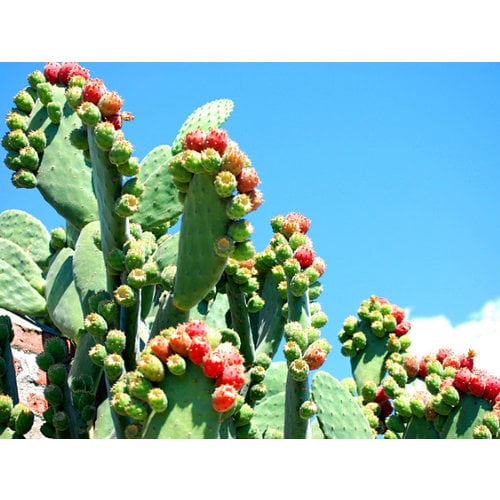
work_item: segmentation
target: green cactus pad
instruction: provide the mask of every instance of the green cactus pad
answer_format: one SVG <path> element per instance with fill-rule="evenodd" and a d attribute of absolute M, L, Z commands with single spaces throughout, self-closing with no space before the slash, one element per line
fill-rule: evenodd
<path fill-rule="evenodd" d="M 77 340 L 84 330 L 84 317 L 79 295 L 75 283 L 73 276 L 73 266 L 74 250 L 68 247 L 59 250 L 52 262 L 47 276 L 46 289 L 46 296 L 48 313 L 55 326 L 60 330 L 62 334 L 73 340 Z"/>
<path fill-rule="evenodd" d="M 95 221 L 86 225 L 82 230 L 75 246 L 75 252 L 73 260 L 73 268 L 75 284 L 80 296 L 83 311 L 85 315 L 91 312 L 88 303 L 88 298 L 100 291 L 106 290 L 107 285 L 106 270 L 102 253 L 96 245 L 95 241 L 100 235 L 100 226 L 99 221 Z"/>
<path fill-rule="evenodd" d="M 51 254 L 50 249 L 50 234 L 42 222 L 28 213 L 21 210 L 13 209 L 4 211 L 0 215 L 0 237 L 7 239 L 21 247 L 24 251 L 28 253 L 39 267 L 43 270 L 47 269 L 49 259 Z"/>
<path fill-rule="evenodd" d="M 369 326 L 363 320 L 357 329 L 365 333 L 367 340 L 367 344 L 365 348 L 357 353 L 354 357 L 350 358 L 353 377 L 355 379 L 359 393 L 365 381 L 372 380 L 379 384 L 384 376 L 385 372 L 385 360 L 388 355 L 387 346 L 387 337 L 380 338 L 373 334 Z"/>
<path fill-rule="evenodd" d="M 277 286 L 278 284 L 270 272 L 268 272 L 265 277 L 262 289 L 262 296 L 265 301 L 264 307 L 257 313 L 252 315 L 252 324 L 258 325 L 256 329 L 257 338 L 256 347 L 256 356 L 262 352 L 273 358 L 279 348 L 283 335 L 283 330 L 286 320 L 282 313 L 282 309 L 285 302 L 278 292 Z"/>
<path fill-rule="evenodd" d="M 356 402 L 348 391 L 343 387 L 341 383 L 327 372 L 320 371 L 315 373 L 312 379 L 311 394 L 318 407 L 318 412 L 317 417 L 322 431 L 327 439 L 372 439 L 374 436 L 360 406 Z"/>
<path fill-rule="evenodd" d="M 59 124 L 53 124 L 48 116 L 46 107 L 38 100 L 30 116 L 29 130 L 41 129 L 47 137 L 47 145 L 41 157 L 41 161 L 37 173 L 37 187 L 46 201 L 51 204 L 58 213 L 79 228 L 91 221 L 98 219 L 97 202 L 93 192 L 92 183 L 92 170 L 82 151 L 72 146 L 70 140 L 72 131 L 80 128 L 82 124 L 77 114 L 66 104 L 65 87 L 52 85 L 53 100 L 63 106 L 62 118 Z"/>
<path fill-rule="evenodd" d="M 0 258 L 18 270 L 19 272 L 34 289 L 42 295 L 44 294 L 45 282 L 42 269 L 39 267 L 33 259 L 23 248 L 7 239 L 0 237 Z"/>
<path fill-rule="evenodd" d="M 153 414 L 145 426 L 143 438 L 196 439 L 214 439 L 218 437 L 220 424 L 220 415 L 212 409 L 211 395 L 215 386 L 214 381 L 204 376 L 201 367 L 188 362 L 186 373 L 180 376 L 176 376 L 169 373 L 159 385 L 166 393 L 169 404 L 166 412 Z"/>
<path fill-rule="evenodd" d="M 460 404 L 451 411 L 447 418 L 441 434 L 442 437 L 448 439 L 472 439 L 473 429 L 476 425 L 480 425 L 484 414 L 492 410 L 492 405 L 487 401 L 470 394 L 463 394 L 460 399 Z"/>
<path fill-rule="evenodd" d="M 220 127 L 228 118 L 232 112 L 234 107 L 233 101 L 228 99 L 220 99 L 209 102 L 198 108 L 188 117 L 180 129 L 172 145 L 172 152 L 174 155 L 178 153 L 182 150 L 182 142 L 186 134 L 190 131 L 200 128 L 206 131 L 211 129 Z"/>
<path fill-rule="evenodd" d="M 18 270 L 0 258 L 0 306 L 12 312 L 19 314 L 36 317 L 44 316 L 47 312 L 47 306 L 44 297 L 38 293 L 20 273 Z"/>
<path fill-rule="evenodd" d="M 227 258 L 217 255 L 214 247 L 217 239 L 226 236 L 228 221 L 225 211 L 225 204 L 216 194 L 213 184 L 213 178 L 207 174 L 196 174 L 192 180 L 185 198 L 183 219 L 180 234 L 176 277 L 174 289 L 174 303 L 177 308 L 186 311 L 198 304 L 218 282 L 226 265 Z"/>
<path fill-rule="evenodd" d="M 158 247 L 155 251 L 152 256 L 152 260 L 156 261 L 161 272 L 166 266 L 172 265 L 176 265 L 178 252 L 179 239 L 180 233 L 174 233 L 176 234 L 164 236 L 159 243 Z"/>
<path fill-rule="evenodd" d="M 173 183 L 171 173 L 167 166 L 168 161 L 172 156 L 171 150 L 170 146 L 163 145 L 155 148 L 145 157 L 141 163 L 140 173 L 137 176 L 144 185 L 145 189 L 140 198 L 140 206 L 138 212 L 131 217 L 131 221 L 140 223 L 144 230 L 157 226 L 166 222 L 175 223 L 182 212 L 182 205 L 178 198 L 178 193 L 177 189 Z"/>
<path fill-rule="evenodd" d="M 95 439 L 111 439 L 116 437 L 115 428 L 113 422 L 110 405 L 109 399 L 105 399 L 97 408 L 97 414 L 96 419 L 93 430 L 93 434 L 91 437 Z"/>
<path fill-rule="evenodd" d="M 266 396 L 263 400 L 256 405 L 254 415 L 251 420 L 256 424 L 259 430 L 264 434 L 267 428 L 279 430 L 280 432 L 284 432 L 285 404 L 285 390 L 269 397 Z"/>
<path fill-rule="evenodd" d="M 437 439 L 440 437 L 434 426 L 432 422 L 430 422 L 423 418 L 412 417 L 408 423 L 405 430 L 403 435 L 404 439 Z"/>

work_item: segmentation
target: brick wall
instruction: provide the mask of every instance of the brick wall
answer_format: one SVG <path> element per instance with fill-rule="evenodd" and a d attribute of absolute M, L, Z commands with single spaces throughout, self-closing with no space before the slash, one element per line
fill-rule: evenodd
<path fill-rule="evenodd" d="M 40 417 L 48 406 L 43 394 L 44 388 L 47 383 L 46 373 L 40 370 L 36 362 L 36 357 L 43 349 L 43 343 L 49 338 L 53 336 L 49 329 L 33 323 L 27 319 L 0 308 L 0 315 L 10 316 L 14 331 L 14 338 L 11 347 L 17 378 L 19 401 L 27 405 L 34 412 L 35 418 L 32 430 L 24 436 L 28 439 L 44 438 L 39 429 L 44 420 Z"/>

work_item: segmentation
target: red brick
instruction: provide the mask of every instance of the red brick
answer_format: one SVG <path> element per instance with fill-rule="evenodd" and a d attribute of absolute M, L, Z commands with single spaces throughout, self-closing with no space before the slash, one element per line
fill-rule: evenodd
<path fill-rule="evenodd" d="M 17 325 L 13 325 L 14 333 L 14 338 L 12 342 L 12 346 L 20 349 L 24 351 L 35 353 L 39 353 L 43 351 L 43 341 L 41 332 L 38 332 L 30 330 L 25 330 Z"/>
<path fill-rule="evenodd" d="M 34 393 L 30 393 L 27 397 L 27 406 L 37 415 L 42 415 L 44 411 L 48 410 L 48 402 L 41 396 Z"/>

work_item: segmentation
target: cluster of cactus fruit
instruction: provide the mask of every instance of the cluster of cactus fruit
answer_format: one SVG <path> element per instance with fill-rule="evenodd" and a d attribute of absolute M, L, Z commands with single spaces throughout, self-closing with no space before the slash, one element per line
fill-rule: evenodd
<path fill-rule="evenodd" d="M 57 335 L 46 343 L 36 363 L 48 376 L 41 433 L 48 438 L 241 438 L 499 438 L 500 380 L 473 367 L 473 352 L 461 357 L 446 349 L 420 360 L 411 354 L 410 326 L 403 309 L 376 295 L 362 302 L 356 316 L 347 317 L 338 336 L 342 354 L 350 358 L 353 377 L 339 381 L 321 368 L 333 346 L 321 332 L 329 321 L 319 301 L 326 264 L 317 254 L 308 232 L 312 221 L 298 212 L 275 216 L 270 222 L 273 234 L 266 248 L 258 252 L 252 242 L 253 226 L 247 217 L 263 203 L 259 177 L 248 156 L 221 126 L 232 112 L 233 102 L 223 98 L 198 107 L 183 124 L 171 145 L 158 145 L 140 161 L 122 128 L 134 116 L 122 110 L 124 100 L 78 63 L 50 63 L 28 75 L 28 85 L 14 97 L 14 107 L 6 116 L 7 132 L 1 142 L 7 152 L 4 164 L 13 171 L 12 182 L 17 188 L 36 188 L 67 224 L 49 231 L 39 220 L 24 211 L 11 209 L 0 214 L 0 306 L 49 326 Z M 0 438 L 22 438 L 33 426 L 34 415 L 19 399 L 10 345 L 14 333 L 7 316 L 0 318 Z"/>

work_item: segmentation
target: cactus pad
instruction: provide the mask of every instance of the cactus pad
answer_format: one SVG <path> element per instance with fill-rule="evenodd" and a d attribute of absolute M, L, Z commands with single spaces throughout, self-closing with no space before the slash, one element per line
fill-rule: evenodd
<path fill-rule="evenodd" d="M 360 406 L 356 402 L 351 395 L 342 385 L 339 381 L 326 372 L 321 371 L 315 373 L 312 379 L 312 383 L 311 394 L 318 407 L 318 412 L 317 416 L 320 427 L 327 439 L 372 439 L 374 436 Z"/>
<path fill-rule="evenodd" d="M 182 142 L 186 134 L 190 131 L 200 128 L 206 131 L 211 129 L 220 127 L 228 118 L 232 112 L 234 107 L 233 101 L 228 99 L 220 99 L 209 102 L 198 108 L 189 116 L 181 127 L 172 145 L 172 153 L 176 154 L 180 152 L 182 148 Z"/>

